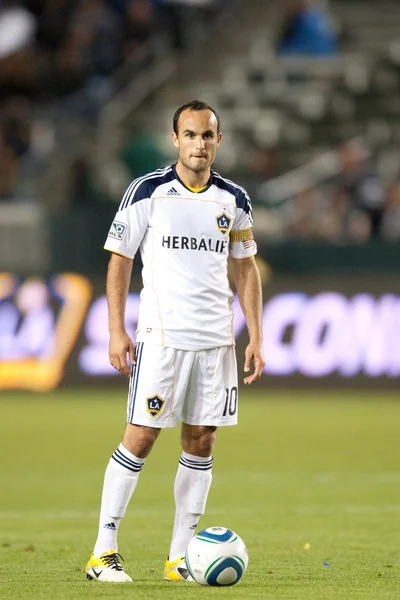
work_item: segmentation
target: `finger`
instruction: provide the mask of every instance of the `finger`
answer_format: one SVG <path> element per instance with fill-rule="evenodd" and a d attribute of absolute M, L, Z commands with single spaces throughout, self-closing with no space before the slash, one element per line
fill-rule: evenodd
<path fill-rule="evenodd" d="M 135 344 L 132 342 L 131 341 L 129 348 L 129 353 L 131 364 L 134 365 L 136 364 L 136 359 Z"/>
<path fill-rule="evenodd" d="M 254 361 L 255 367 L 255 374 L 259 380 L 263 372 L 263 369 L 265 365 L 265 361 L 260 358 Z"/>
<path fill-rule="evenodd" d="M 110 355 L 109 358 L 110 363 L 116 370 L 120 371 L 120 364 L 119 357 L 114 355 Z"/>
<path fill-rule="evenodd" d="M 251 385 L 252 383 L 258 379 L 258 377 L 254 372 L 251 376 L 247 377 L 243 380 L 246 385 Z"/>
<path fill-rule="evenodd" d="M 130 369 L 127 363 L 126 357 L 126 353 L 125 352 L 120 355 L 120 372 L 127 376 L 131 375 L 130 374 Z"/>
<path fill-rule="evenodd" d="M 123 360 L 121 360 L 121 356 L 117 354 L 112 354 L 114 355 L 110 355 L 110 364 L 117 370 L 122 374 L 126 374 L 125 370 L 124 369 Z M 127 367 L 126 363 L 126 359 L 125 362 L 126 367 Z"/>
<path fill-rule="evenodd" d="M 245 359 L 244 370 L 245 372 L 249 372 L 251 367 L 251 363 L 253 355 L 250 353 L 245 353 Z"/>
<path fill-rule="evenodd" d="M 264 364 L 265 364 L 263 360 L 259 358 L 254 360 L 254 362 L 255 370 L 253 374 L 243 380 L 245 384 L 250 385 L 261 377 L 263 370 Z"/>

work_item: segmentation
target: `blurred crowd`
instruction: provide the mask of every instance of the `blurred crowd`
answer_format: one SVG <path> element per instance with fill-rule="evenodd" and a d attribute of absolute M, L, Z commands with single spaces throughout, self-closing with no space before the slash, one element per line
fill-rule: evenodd
<path fill-rule="evenodd" d="M 193 46 L 196 35 L 195 26 L 203 19 L 206 24 L 216 16 L 226 0 L 0 0 L 0 200 L 21 197 L 21 185 L 36 159 L 35 139 L 46 139 L 42 132 L 38 135 L 38 121 L 32 118 L 38 106 L 58 104 L 64 117 L 70 112 L 95 121 L 99 109 L 111 94 L 121 65 L 133 65 L 137 57 L 151 55 L 153 39 L 157 38 L 178 52 L 185 52 Z M 400 240 L 400 169 L 397 180 L 389 182 L 381 177 L 375 158 L 358 139 L 337 149 L 339 166 L 335 177 L 319 185 L 301 186 L 301 192 L 275 209 L 266 211 L 267 217 L 261 224 L 265 234 L 281 239 L 363 243 L 373 239 Z M 324 0 L 288 0 L 282 4 L 282 25 L 277 34 L 275 48 L 277 56 L 302 56 L 332 58 L 338 54 L 340 45 L 339 30 Z M 117 157 L 126 177 L 136 178 L 165 164 L 167 160 L 156 138 L 137 124 L 131 132 L 126 131 L 125 142 Z M 256 190 L 263 183 L 283 173 L 277 164 L 278 147 L 258 145 L 253 140 L 247 154 L 246 173 L 227 173 L 248 188 L 256 205 L 264 206 L 268 198 L 257 198 Z M 88 157 L 78 156 L 68 167 L 68 205 L 71 210 L 109 198 L 97 183 Z"/>
<path fill-rule="evenodd" d="M 156 38 L 178 51 L 187 51 L 188 40 L 183 33 L 186 21 L 193 16 L 197 21 L 214 17 L 220 3 L 215 0 L 0 0 L 0 199 L 9 198 L 18 192 L 18 173 L 24 160 L 29 156 L 31 135 L 32 113 L 37 106 L 61 103 L 63 115 L 71 112 L 82 114 L 93 120 L 97 117 L 98 110 L 113 92 L 113 76 L 122 64 L 128 67 L 143 55 L 151 61 L 152 41 Z"/>
<path fill-rule="evenodd" d="M 188 10 L 197 10 L 193 14 L 197 20 L 202 11 L 211 11 L 215 4 L 213 0 L 0 0 L 0 88 L 2 96 L 17 92 L 23 93 L 33 97 L 54 96 L 58 97 L 82 87 L 90 77 L 108 76 L 125 60 L 133 56 L 135 51 L 155 34 L 168 36 L 173 46 L 182 47 L 186 41 L 178 29 Z"/>
<path fill-rule="evenodd" d="M 338 174 L 324 184 L 307 186 L 272 215 L 274 235 L 287 239 L 362 244 L 374 239 L 382 239 L 389 242 L 400 241 L 400 169 L 397 181 L 385 185 L 377 170 L 374 159 L 360 140 L 354 140 L 345 144 L 339 149 L 338 156 L 339 167 Z"/>

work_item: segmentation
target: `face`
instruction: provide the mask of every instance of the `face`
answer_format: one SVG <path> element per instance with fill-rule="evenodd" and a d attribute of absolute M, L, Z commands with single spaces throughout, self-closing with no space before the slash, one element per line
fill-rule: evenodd
<path fill-rule="evenodd" d="M 222 136 L 217 130 L 217 120 L 213 112 L 207 109 L 207 110 L 196 111 L 186 110 L 181 113 L 178 122 L 178 134 L 172 133 L 173 142 L 178 151 L 179 162 L 185 167 L 190 170 L 199 173 L 205 171 L 210 168 L 215 159 L 216 151 L 220 143 Z"/>

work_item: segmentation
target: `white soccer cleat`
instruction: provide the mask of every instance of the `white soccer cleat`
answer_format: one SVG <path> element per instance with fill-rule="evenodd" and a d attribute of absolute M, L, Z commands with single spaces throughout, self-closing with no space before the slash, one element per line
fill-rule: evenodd
<path fill-rule="evenodd" d="M 132 580 L 125 572 L 121 564 L 119 559 L 123 560 L 120 554 L 112 549 L 103 553 L 98 557 L 96 557 L 92 554 L 86 566 L 87 579 L 102 582 L 113 582 L 117 583 L 132 582 Z"/>

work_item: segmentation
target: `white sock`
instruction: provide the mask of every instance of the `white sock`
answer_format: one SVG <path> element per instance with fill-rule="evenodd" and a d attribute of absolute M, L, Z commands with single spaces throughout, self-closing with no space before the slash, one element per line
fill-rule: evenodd
<path fill-rule="evenodd" d="M 117 536 L 118 529 L 121 519 L 125 514 L 126 509 L 137 484 L 141 469 L 144 463 L 144 459 L 136 457 L 132 454 L 120 444 L 112 456 L 106 469 L 104 481 L 101 505 L 98 536 L 94 549 L 94 556 L 98 558 L 104 551 L 113 550 L 118 551 Z"/>
<path fill-rule="evenodd" d="M 208 494 L 211 485 L 212 477 L 212 457 L 198 457 L 182 452 L 180 459 L 174 486 L 174 491 L 176 510 L 173 532 L 169 555 L 169 560 L 172 561 L 185 556 L 186 550 L 189 543 L 193 536 L 200 517 L 204 512 Z"/>

